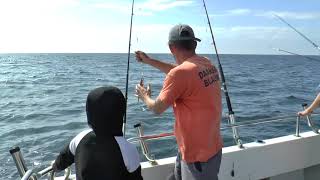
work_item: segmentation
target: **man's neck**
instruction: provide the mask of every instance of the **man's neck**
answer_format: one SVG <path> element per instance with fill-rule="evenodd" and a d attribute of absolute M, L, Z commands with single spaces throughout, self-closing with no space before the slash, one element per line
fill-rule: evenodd
<path fill-rule="evenodd" d="M 188 59 L 197 54 L 193 51 L 184 51 L 179 53 L 175 56 L 175 57 L 178 64 L 181 64 Z"/>

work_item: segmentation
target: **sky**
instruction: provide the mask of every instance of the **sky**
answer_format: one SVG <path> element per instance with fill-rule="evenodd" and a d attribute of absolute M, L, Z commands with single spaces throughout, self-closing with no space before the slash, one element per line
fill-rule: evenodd
<path fill-rule="evenodd" d="M 130 24 L 132 0 L 19 0 L 0 0 L 0 53 L 128 53 Z M 206 4 L 218 50 L 222 54 L 286 54 L 275 49 L 281 49 L 299 54 L 320 55 L 320 51 L 315 48 L 308 42 L 274 16 L 276 13 L 317 44 L 320 45 L 320 0 L 314 0 L 206 0 Z M 132 30 L 131 51 L 142 50 L 148 53 L 170 53 L 167 45 L 170 28 L 178 23 L 189 24 L 194 30 L 196 36 L 202 40 L 198 45 L 197 53 L 214 53 L 211 36 L 203 5 L 202 0 L 135 0 Z"/>

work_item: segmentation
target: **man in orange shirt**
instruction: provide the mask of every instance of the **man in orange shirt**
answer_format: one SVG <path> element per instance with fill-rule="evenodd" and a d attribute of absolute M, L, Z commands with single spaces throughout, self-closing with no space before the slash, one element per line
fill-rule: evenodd
<path fill-rule="evenodd" d="M 137 96 L 143 100 L 150 110 L 157 114 L 164 112 L 169 106 L 173 106 L 175 117 L 175 124 L 174 131 L 177 141 L 179 151 L 174 172 L 174 176 L 176 180 L 217 180 L 221 161 L 222 151 L 222 140 L 220 134 L 220 123 L 222 110 L 221 99 L 221 92 L 219 74 L 217 70 L 208 58 L 197 55 L 195 51 L 197 44 L 200 39 L 196 38 L 191 26 L 180 24 L 173 27 L 169 34 L 169 47 L 171 52 L 175 59 L 177 64 L 171 64 L 153 59 L 141 51 L 136 51 L 136 57 L 138 61 L 148 64 L 160 70 L 166 74 L 162 89 L 156 100 L 151 99 L 149 95 L 148 90 L 138 84 L 136 87 Z"/>

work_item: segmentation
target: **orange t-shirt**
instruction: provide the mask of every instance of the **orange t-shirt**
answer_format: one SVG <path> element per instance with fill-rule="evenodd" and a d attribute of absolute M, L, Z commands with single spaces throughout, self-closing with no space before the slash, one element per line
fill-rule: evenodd
<path fill-rule="evenodd" d="M 222 110 L 221 97 L 221 92 L 219 74 L 217 70 L 207 58 L 195 55 L 171 70 L 167 75 L 160 93 L 158 99 L 168 105 L 173 105 L 173 108 L 176 120 L 175 122 L 174 131 L 179 149 L 182 155 L 182 159 L 189 163 L 198 161 L 205 162 L 219 151 L 222 149 L 222 140 L 220 134 L 220 123 Z"/>

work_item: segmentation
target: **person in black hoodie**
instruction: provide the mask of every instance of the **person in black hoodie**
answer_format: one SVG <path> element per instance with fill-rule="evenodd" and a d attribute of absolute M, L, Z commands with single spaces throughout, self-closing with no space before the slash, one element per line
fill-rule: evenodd
<path fill-rule="evenodd" d="M 138 180 L 142 180 L 139 154 L 138 154 L 137 149 L 124 138 L 122 133 L 123 119 L 126 109 L 126 101 L 121 91 L 115 87 L 107 86 L 109 87 L 102 87 L 92 90 L 87 97 L 86 107 L 87 119 L 90 129 L 85 130 L 78 134 L 60 153 L 53 165 L 53 169 L 55 172 L 63 170 L 75 162 L 76 176 L 77 180 Z"/>

